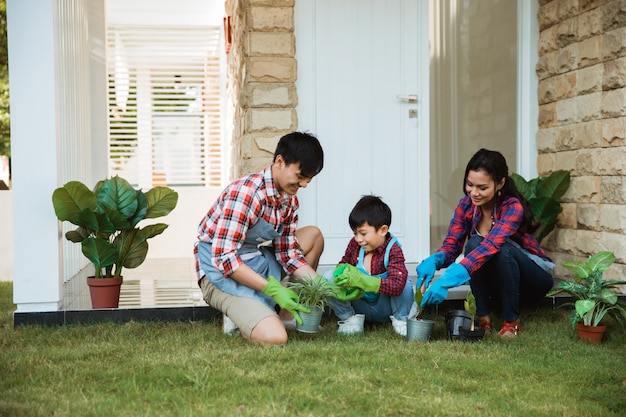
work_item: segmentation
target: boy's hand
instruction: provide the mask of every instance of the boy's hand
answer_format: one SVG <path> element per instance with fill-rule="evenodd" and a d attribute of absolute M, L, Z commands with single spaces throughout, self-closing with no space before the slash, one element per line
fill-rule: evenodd
<path fill-rule="evenodd" d="M 357 287 L 367 292 L 378 293 L 380 288 L 381 280 L 380 278 L 370 276 L 360 271 L 354 266 L 350 264 L 340 264 L 333 274 L 334 280 L 337 285 L 344 287 Z"/>
<path fill-rule="evenodd" d="M 328 283 L 328 287 L 332 293 L 332 297 L 338 300 L 343 301 L 352 301 L 361 298 L 365 295 L 365 291 L 354 287 L 350 288 L 342 287 L 332 283 Z"/>

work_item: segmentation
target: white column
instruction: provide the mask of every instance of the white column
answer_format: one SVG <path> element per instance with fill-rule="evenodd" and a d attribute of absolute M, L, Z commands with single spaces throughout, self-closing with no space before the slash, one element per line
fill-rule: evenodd
<path fill-rule="evenodd" d="M 14 299 L 18 312 L 57 310 L 62 296 L 61 267 L 59 244 L 61 236 L 58 223 L 51 202 L 52 191 L 57 187 L 57 148 L 59 128 L 57 114 L 55 64 L 54 2 L 49 0 L 7 0 L 8 45 L 11 100 L 11 143 L 12 161 L 14 233 L 13 243 L 14 259 Z"/>

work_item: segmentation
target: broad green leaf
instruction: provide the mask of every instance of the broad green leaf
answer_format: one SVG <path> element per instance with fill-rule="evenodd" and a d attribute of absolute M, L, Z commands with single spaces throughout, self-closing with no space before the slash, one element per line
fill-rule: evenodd
<path fill-rule="evenodd" d="M 578 280 L 586 278 L 590 275 L 591 271 L 588 267 L 586 262 L 578 260 L 570 261 L 563 263 L 564 267 L 571 271 L 575 278 L 579 279 Z"/>
<path fill-rule="evenodd" d="M 115 263 L 118 256 L 117 248 L 104 239 L 89 237 L 82 241 L 82 252 L 87 259 L 95 265 L 97 278 L 99 275 L 99 270 Z"/>
<path fill-rule="evenodd" d="M 558 170 L 551 173 L 549 176 L 541 178 L 537 184 L 536 195 L 549 198 L 558 203 L 569 187 L 570 183 L 570 172 L 562 170 Z"/>
<path fill-rule="evenodd" d="M 129 218 L 133 216 L 137 209 L 137 203 L 136 190 L 124 179 L 118 176 L 112 178 L 104 181 L 97 194 L 98 202 L 103 205 L 120 212 L 124 217 Z"/>
<path fill-rule="evenodd" d="M 587 264 L 592 271 L 594 270 L 596 271 L 603 272 L 606 270 L 614 263 L 615 259 L 613 252 L 607 251 L 601 251 L 591 256 L 587 262 Z"/>
<path fill-rule="evenodd" d="M 582 317 L 588 312 L 592 310 L 595 306 L 596 302 L 593 300 L 586 299 L 584 300 L 577 300 L 575 303 L 575 309 L 577 314 L 581 317 Z"/>
<path fill-rule="evenodd" d="M 94 194 L 83 184 L 77 181 L 72 181 L 67 183 L 62 187 L 57 189 L 53 192 L 52 199 L 53 205 L 57 218 L 61 221 L 69 221 L 74 224 L 80 226 L 80 216 L 83 211 L 95 211 L 97 206 L 97 200 Z"/>
<path fill-rule="evenodd" d="M 178 193 L 166 187 L 155 187 L 145 193 L 148 202 L 147 209 L 146 218 L 156 218 L 164 216 L 168 214 L 176 207 L 178 199 Z"/>

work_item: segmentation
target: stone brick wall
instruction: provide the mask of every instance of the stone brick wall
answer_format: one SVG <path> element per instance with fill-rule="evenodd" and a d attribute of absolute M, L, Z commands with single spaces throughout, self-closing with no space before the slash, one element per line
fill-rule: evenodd
<path fill-rule="evenodd" d="M 560 215 L 558 227 L 545 245 L 559 265 L 556 274 L 564 276 L 569 275 L 560 265 L 566 260 L 586 258 L 597 251 L 612 250 L 617 258 L 616 265 L 605 273 L 605 278 L 626 278 L 626 6 L 626 0 L 540 0 L 539 18 L 540 34 L 537 72 L 539 79 L 539 131 L 537 137 L 539 175 L 546 175 L 555 170 L 563 169 L 571 172 L 572 182 L 563 202 L 564 212 Z"/>
<path fill-rule="evenodd" d="M 297 129 L 297 116 L 296 112 L 297 98 L 295 83 L 297 72 L 295 56 L 294 16 L 294 0 L 227 0 L 225 4 L 227 14 L 231 17 L 233 32 L 232 47 L 228 57 L 228 94 L 233 100 L 232 154 L 233 168 L 231 174 L 231 179 L 257 170 L 271 163 L 275 147 L 280 137 L 287 133 Z"/>

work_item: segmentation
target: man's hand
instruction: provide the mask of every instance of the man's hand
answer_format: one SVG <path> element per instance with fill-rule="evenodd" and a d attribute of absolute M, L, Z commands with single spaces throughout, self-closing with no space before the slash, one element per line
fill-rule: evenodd
<path fill-rule="evenodd" d="M 345 263 L 347 264 L 342 264 L 337 267 L 333 274 L 334 280 L 337 285 L 348 288 L 353 287 L 359 288 L 367 292 L 378 293 L 380 288 L 381 280 L 380 278 L 370 276 L 358 270 L 355 266 Z"/>
<path fill-rule="evenodd" d="M 297 323 L 302 325 L 302 320 L 298 313 L 298 311 L 309 313 L 311 311 L 304 306 L 298 303 L 298 297 L 296 293 L 290 289 L 283 286 L 273 276 L 269 276 L 267 280 L 267 284 L 263 290 L 264 293 L 272 297 L 280 307 L 292 313 Z"/>

